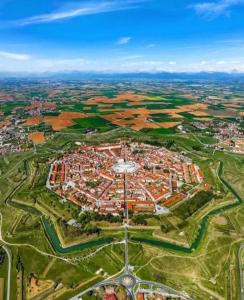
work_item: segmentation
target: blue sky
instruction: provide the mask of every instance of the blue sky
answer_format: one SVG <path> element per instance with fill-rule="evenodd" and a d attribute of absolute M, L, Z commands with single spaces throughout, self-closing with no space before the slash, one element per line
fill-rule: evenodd
<path fill-rule="evenodd" d="M 244 0 L 147 0 L 76 0 L 72 1 L 62 0 L 0 0 L 0 71 L 24 72 L 71 71 L 71 70 L 111 72 L 160 71 L 244 71 Z"/>

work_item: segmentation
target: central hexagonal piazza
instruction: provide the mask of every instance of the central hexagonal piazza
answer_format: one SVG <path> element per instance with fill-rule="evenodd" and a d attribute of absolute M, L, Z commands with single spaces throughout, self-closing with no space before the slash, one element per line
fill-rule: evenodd
<path fill-rule="evenodd" d="M 113 170 L 117 173 L 132 173 L 136 172 L 136 171 L 139 167 L 139 165 L 132 161 L 128 161 L 128 162 L 122 159 L 119 159 L 117 163 L 113 166 Z"/>
<path fill-rule="evenodd" d="M 146 212 L 165 213 L 165 208 L 186 198 L 188 190 L 192 189 L 193 186 L 198 185 L 203 181 L 202 173 L 199 167 L 192 162 L 192 160 L 179 153 L 168 150 L 164 148 L 140 143 L 116 143 L 118 144 L 88 145 L 83 145 L 71 153 L 66 154 L 60 159 L 52 162 L 47 182 L 47 186 L 64 199 L 74 202 L 85 210 L 92 210 L 104 213 L 110 213 L 117 214 L 124 211 L 125 205 L 125 193 L 124 189 L 126 188 L 126 198 L 128 209 L 137 212 Z"/>

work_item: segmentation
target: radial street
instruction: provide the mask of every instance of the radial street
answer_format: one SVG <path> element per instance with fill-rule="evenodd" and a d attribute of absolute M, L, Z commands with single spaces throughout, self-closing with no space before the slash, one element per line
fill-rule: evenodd
<path fill-rule="evenodd" d="M 191 298 L 165 285 L 159 283 L 143 280 L 133 275 L 130 270 L 129 261 L 128 237 L 129 217 L 128 211 L 127 192 L 127 178 L 126 176 L 127 170 L 125 167 L 124 178 L 124 204 L 125 208 L 124 213 L 125 220 L 124 221 L 124 229 L 125 241 L 124 239 L 125 247 L 125 252 L 124 256 L 125 260 L 124 273 L 116 278 L 105 280 L 101 282 L 96 284 L 72 298 L 69 300 L 81 300 L 83 295 L 90 291 L 95 290 L 103 286 L 116 285 L 122 285 L 126 289 L 128 294 L 130 295 L 132 300 L 136 300 L 136 295 L 134 291 L 135 286 L 139 284 L 146 284 L 152 288 L 153 287 L 157 286 L 157 290 L 164 294 L 168 296 L 175 296 L 185 300 L 191 300 Z M 126 165 L 126 152 L 124 158 L 124 162 Z"/>

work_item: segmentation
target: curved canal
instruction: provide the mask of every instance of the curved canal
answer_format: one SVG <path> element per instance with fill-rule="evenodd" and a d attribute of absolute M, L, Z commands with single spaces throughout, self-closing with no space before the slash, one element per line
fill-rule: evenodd
<path fill-rule="evenodd" d="M 204 216 L 199 225 L 199 229 L 197 233 L 195 238 L 190 247 L 186 247 L 180 246 L 175 244 L 153 239 L 135 238 L 131 238 L 131 240 L 148 244 L 155 246 L 172 250 L 179 251 L 186 253 L 191 253 L 198 248 L 203 238 L 206 231 L 209 220 L 209 218 L 214 216 L 225 211 L 236 207 L 243 203 L 243 200 L 233 188 L 222 178 L 223 172 L 223 163 L 221 160 L 218 170 L 218 174 L 219 178 L 225 187 L 234 195 L 237 200 L 231 204 L 212 210 L 208 214 Z M 37 216 L 41 217 L 43 226 L 45 230 L 45 233 L 53 248 L 57 253 L 66 254 L 73 253 L 78 251 L 87 249 L 111 243 L 114 239 L 109 237 L 107 238 L 93 240 L 68 247 L 63 247 L 51 222 L 47 219 L 44 216 L 40 211 L 33 207 L 15 202 L 8 198 L 7 203 L 17 208 L 22 209 L 28 212 Z"/>
<path fill-rule="evenodd" d="M 243 203 L 243 200 L 239 195 L 229 184 L 222 176 L 223 174 L 223 163 L 221 160 L 219 165 L 218 172 L 218 176 L 221 181 L 226 188 L 234 195 L 237 200 L 237 201 L 231 204 L 218 208 L 214 209 L 204 216 L 199 225 L 199 229 L 197 233 L 195 238 L 190 247 L 185 247 L 170 243 L 158 240 L 149 239 L 137 238 L 132 238 L 133 241 L 141 242 L 149 244 L 155 246 L 173 250 L 180 251 L 186 253 L 191 253 L 197 249 L 203 239 L 204 235 L 206 231 L 209 220 L 209 218 L 214 216 L 225 211 L 236 207 Z"/>

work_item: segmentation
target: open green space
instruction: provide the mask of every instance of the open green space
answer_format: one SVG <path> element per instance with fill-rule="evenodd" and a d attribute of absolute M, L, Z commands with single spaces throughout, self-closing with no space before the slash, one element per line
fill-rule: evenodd
<path fill-rule="evenodd" d="M 123 231 L 119 230 L 102 230 L 99 235 L 90 237 L 89 241 L 80 241 L 76 244 L 65 247 L 61 244 L 59 234 L 61 230 L 57 219 L 68 219 L 78 215 L 76 205 L 60 203 L 59 198 L 45 188 L 46 177 L 49 169 L 49 161 L 57 158 L 64 153 L 73 149 L 76 141 L 91 143 L 113 142 L 119 138 L 134 141 L 141 141 L 164 146 L 171 140 L 171 150 L 183 151 L 197 162 L 200 166 L 214 196 L 206 199 L 202 194 L 200 198 L 192 198 L 181 204 L 173 207 L 171 215 L 159 221 L 151 217 L 147 219 L 148 224 L 158 226 L 158 230 L 150 229 L 130 229 L 130 260 L 135 269 L 136 274 L 143 278 L 163 282 L 179 290 L 186 290 L 196 299 L 207 299 L 216 293 L 226 299 L 238 299 L 238 278 L 235 270 L 230 270 L 230 264 L 236 265 L 235 256 L 238 243 L 242 240 L 243 206 L 243 156 L 239 155 L 213 151 L 204 148 L 202 144 L 190 134 L 183 135 L 179 133 L 165 132 L 154 134 L 150 132 L 135 132 L 128 128 L 125 128 L 85 137 L 82 133 L 74 134 L 59 133 L 44 145 L 38 146 L 36 153 L 23 153 L 0 158 L 0 209 L 3 216 L 2 234 L 5 240 L 17 245 L 11 247 L 14 260 L 14 267 L 19 257 L 24 267 L 26 282 L 29 274 L 36 273 L 40 279 L 49 279 L 64 285 L 67 290 L 56 299 L 65 299 L 84 289 L 94 283 L 119 272 L 123 267 L 123 245 L 113 245 L 112 242 L 123 240 Z M 72 258 L 90 253 L 103 246 L 108 245 L 95 256 L 81 262 L 77 265 L 70 265 L 57 258 L 51 265 L 52 258 L 42 254 L 27 245 L 31 245 L 44 252 L 59 256 Z M 86 120 L 85 124 L 78 126 L 89 126 L 95 120 Z M 94 275 L 101 267 L 103 271 L 94 279 Z M 107 126 L 95 118 L 98 126 Z M 16 267 L 13 276 L 13 282 L 16 282 Z M 160 225 L 164 225 L 166 232 L 162 232 Z M 44 269 L 51 263 L 49 271 Z M 73 239 L 69 238 L 65 241 L 70 243 Z M 13 293 L 17 289 L 13 284 Z M 183 231 L 185 236 L 178 236 Z M 79 286 L 82 281 L 85 285 Z M 193 149 L 198 146 L 198 150 Z M 214 263 L 219 260 L 219 264 Z"/>
<path fill-rule="evenodd" d="M 19 109 L 19 110 L 23 109 L 27 104 L 28 106 L 28 102 L 20 101 L 10 101 L 6 103 L 0 103 L 0 112 L 1 110 L 4 114 L 6 116 L 10 115 L 14 109 Z"/>
<path fill-rule="evenodd" d="M 74 122 L 77 124 L 72 127 L 72 128 L 77 129 L 85 129 L 90 128 L 97 129 L 101 132 L 108 131 L 117 127 L 117 126 L 106 120 L 102 118 L 98 117 L 90 117 L 88 118 L 75 119 Z"/>

